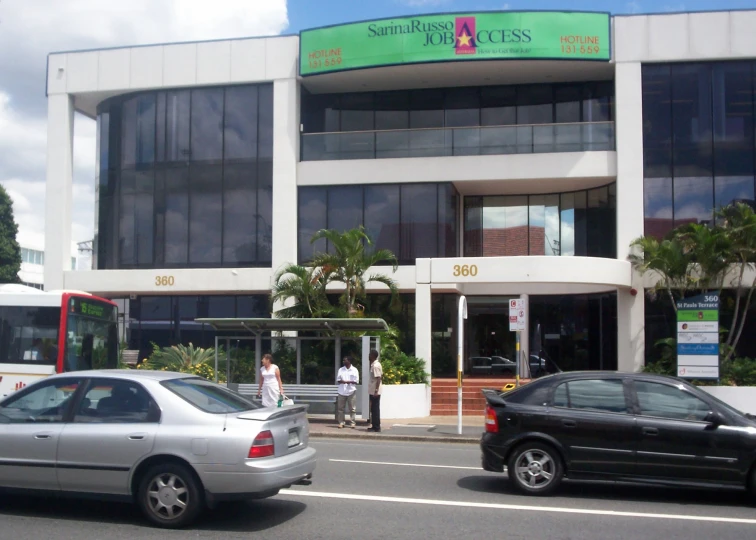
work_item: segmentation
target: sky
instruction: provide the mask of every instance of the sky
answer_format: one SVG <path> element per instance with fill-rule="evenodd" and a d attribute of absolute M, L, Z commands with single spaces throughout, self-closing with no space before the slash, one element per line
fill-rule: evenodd
<path fill-rule="evenodd" d="M 45 71 L 47 53 L 56 51 L 182 41 L 298 33 L 306 28 L 367 19 L 437 12 L 533 9 L 558 9 L 608 11 L 616 14 L 756 8 L 756 0 L 509 0 L 248 0 L 15 0 L 0 0 L 0 181 L 12 196 L 20 243 L 40 250 L 44 245 L 46 126 Z M 78 114 L 75 120 L 73 214 L 73 241 L 78 242 L 92 240 L 94 228 L 95 122 Z"/>

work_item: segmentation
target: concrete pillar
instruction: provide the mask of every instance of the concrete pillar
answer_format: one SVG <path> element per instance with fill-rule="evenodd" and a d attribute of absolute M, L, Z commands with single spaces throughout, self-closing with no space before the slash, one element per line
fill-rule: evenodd
<path fill-rule="evenodd" d="M 432 319 L 431 308 L 432 304 L 431 283 L 431 259 L 417 259 L 416 264 L 416 280 L 417 282 L 415 290 L 416 299 L 415 312 L 415 356 L 425 361 L 425 370 L 429 377 L 432 371 Z"/>
<path fill-rule="evenodd" d="M 641 63 L 616 63 L 615 81 L 617 168 L 617 255 L 620 260 L 626 260 L 630 251 L 630 242 L 644 234 L 643 161 L 642 88 Z M 638 295 L 633 297 L 628 290 L 618 290 L 618 369 L 622 371 L 637 371 L 643 367 L 645 360 L 644 296 L 641 278 L 634 274 L 632 282 L 637 285 Z"/>
<path fill-rule="evenodd" d="M 72 212 L 73 152 L 74 107 L 71 97 L 66 94 L 48 95 L 47 164 L 46 174 L 45 245 L 44 285 L 45 290 L 63 289 L 64 285 L 64 272 L 71 270 Z"/>
<path fill-rule="evenodd" d="M 274 81 L 273 92 L 274 121 L 273 130 L 273 188 L 272 199 L 273 203 L 272 222 L 273 239 L 272 252 L 272 267 L 274 276 L 285 264 L 297 262 L 297 165 L 299 158 L 299 86 L 296 79 L 284 79 Z M 276 305 L 274 311 L 284 306 Z"/>

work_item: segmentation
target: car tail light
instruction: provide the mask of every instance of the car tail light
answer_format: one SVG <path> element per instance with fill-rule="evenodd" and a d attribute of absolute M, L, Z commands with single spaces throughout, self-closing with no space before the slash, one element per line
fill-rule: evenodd
<path fill-rule="evenodd" d="M 260 458 L 274 455 L 274 442 L 272 433 L 269 431 L 263 431 L 258 434 L 254 440 L 248 454 L 248 458 Z"/>
<path fill-rule="evenodd" d="M 487 405 L 485 411 L 485 426 L 486 432 L 493 433 L 498 433 L 498 420 L 496 412 L 492 407 Z"/>

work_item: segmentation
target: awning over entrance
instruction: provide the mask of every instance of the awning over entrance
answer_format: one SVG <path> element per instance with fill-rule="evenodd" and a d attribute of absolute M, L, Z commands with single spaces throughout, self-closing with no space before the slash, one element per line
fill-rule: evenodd
<path fill-rule="evenodd" d="M 355 331 L 388 331 L 388 324 L 382 319 L 354 318 L 317 318 L 305 319 L 301 318 L 293 319 L 251 318 L 197 318 L 196 322 L 208 324 L 218 331 L 247 331 L 254 334 L 266 332 L 309 331 L 330 331 L 334 332 Z"/>

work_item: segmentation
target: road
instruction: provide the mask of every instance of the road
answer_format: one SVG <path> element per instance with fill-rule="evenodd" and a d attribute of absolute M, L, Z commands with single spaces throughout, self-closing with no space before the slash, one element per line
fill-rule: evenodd
<path fill-rule="evenodd" d="M 0 538 L 14 540 L 52 538 L 59 540 L 204 539 L 250 538 L 255 533 L 267 539 L 409 539 L 442 537 L 557 539 L 604 540 L 612 538 L 627 540 L 656 538 L 693 540 L 714 538 L 721 540 L 750 538 L 756 534 L 756 511 L 744 492 L 679 490 L 654 487 L 566 482 L 556 496 L 545 498 L 522 497 L 511 490 L 505 476 L 484 472 L 479 468 L 479 450 L 473 445 L 329 440 L 312 440 L 320 455 L 313 485 L 288 489 L 272 499 L 232 505 L 216 510 L 185 531 L 160 531 L 147 526 L 134 506 L 101 502 L 24 498 L 3 498 L 0 504 Z"/>

